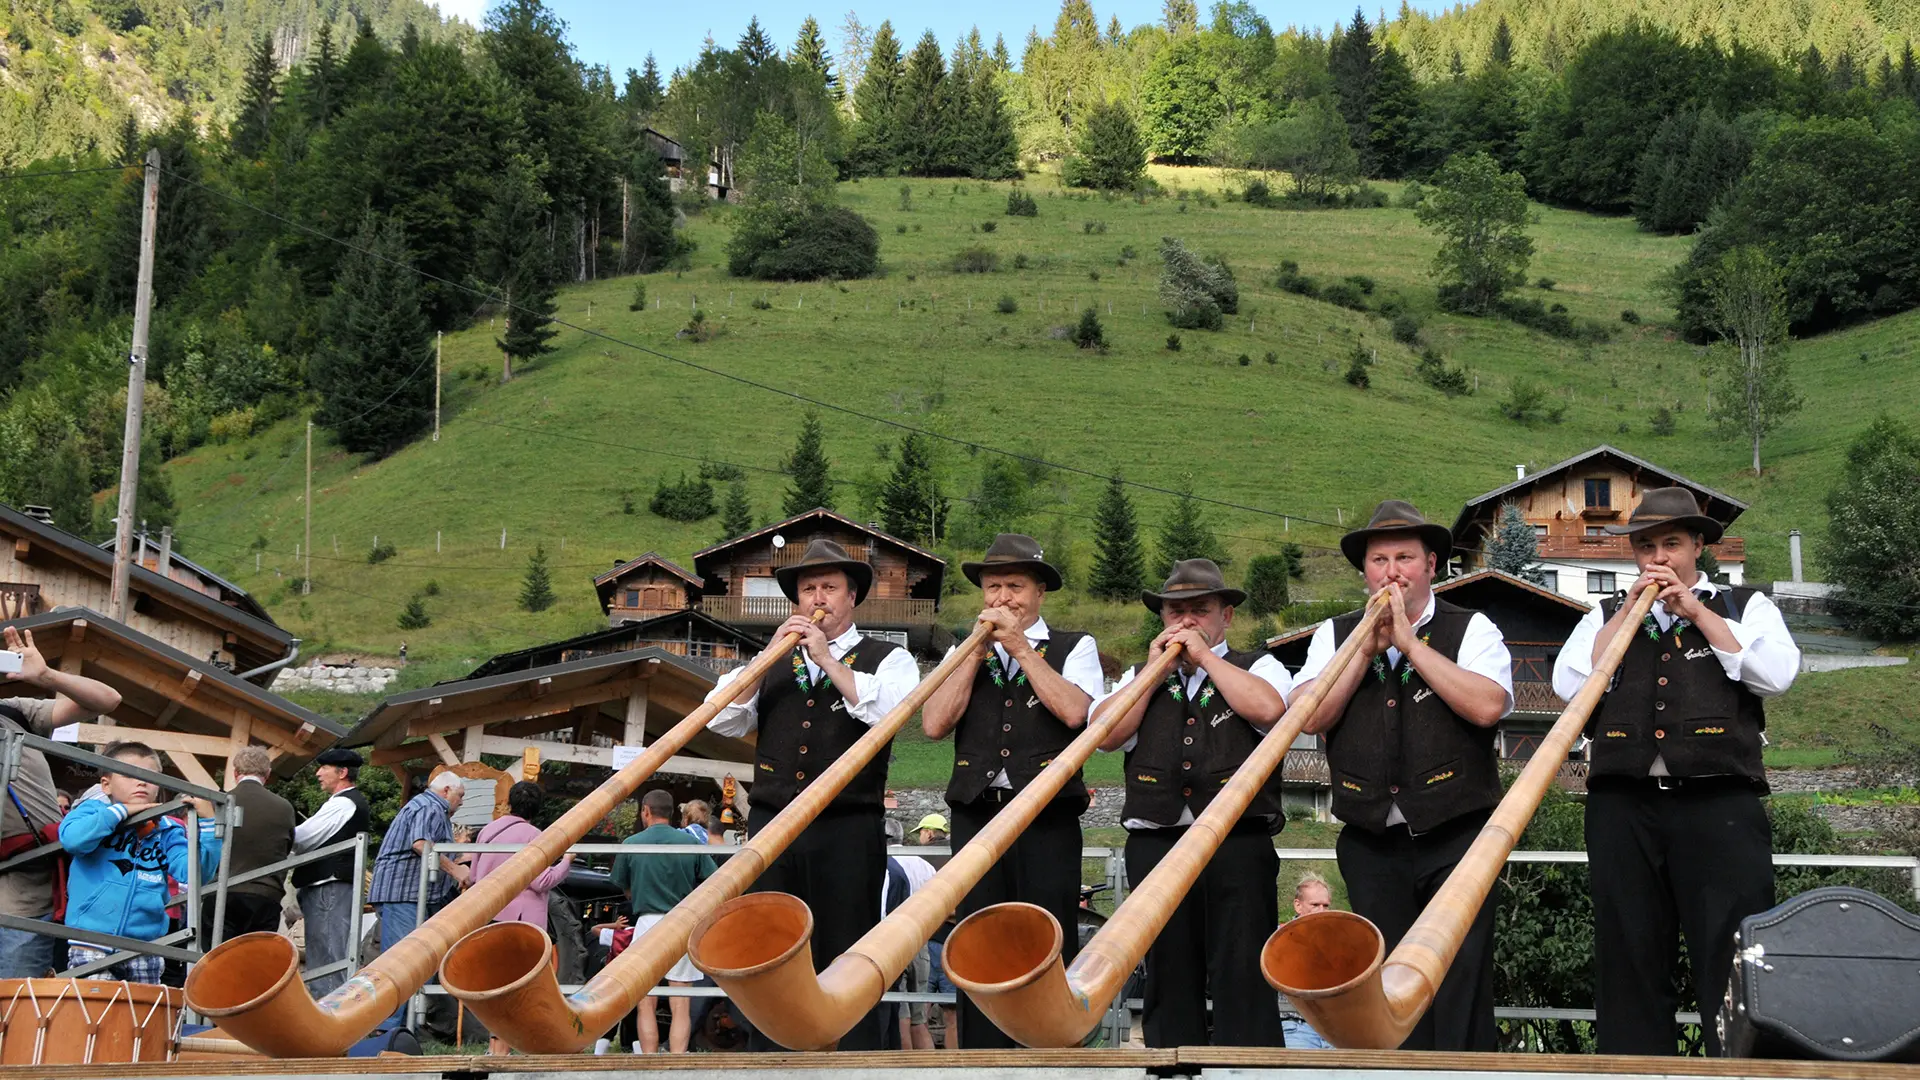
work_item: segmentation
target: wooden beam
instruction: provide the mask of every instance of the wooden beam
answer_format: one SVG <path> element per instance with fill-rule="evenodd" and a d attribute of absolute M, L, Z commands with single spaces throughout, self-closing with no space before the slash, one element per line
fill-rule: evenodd
<path fill-rule="evenodd" d="M 182 777 L 193 784 L 212 789 L 219 787 L 198 759 L 190 753 L 168 750 L 167 757 L 176 766 Z"/>
<path fill-rule="evenodd" d="M 482 747 L 485 753 L 514 756 L 523 755 L 528 748 L 537 750 L 543 760 L 559 760 L 611 768 L 614 760 L 614 748 L 585 746 L 538 740 L 516 739 L 489 734 L 482 739 Z M 663 774 L 704 777 L 718 780 L 731 774 L 739 784 L 750 784 L 754 777 L 752 764 L 708 760 L 681 755 L 668 757 L 658 771 Z"/>
<path fill-rule="evenodd" d="M 130 738 L 144 743 L 157 750 L 194 754 L 203 754 L 218 758 L 226 758 L 229 748 L 228 740 L 219 737 L 170 731 L 156 731 L 134 727 L 113 727 L 92 723 L 78 724 L 77 741 L 83 743 L 105 743 Z"/>
<path fill-rule="evenodd" d="M 428 736 L 428 742 L 444 763 L 455 767 L 460 764 L 460 758 L 456 755 L 447 741 L 442 735 L 436 733 Z"/>
<path fill-rule="evenodd" d="M 250 718 L 235 723 L 230 729 L 228 742 L 227 763 L 224 778 L 227 784 L 222 790 L 230 790 L 237 781 L 237 776 L 234 772 L 232 764 L 233 755 L 249 744 L 253 724 Z"/>
<path fill-rule="evenodd" d="M 530 694 L 534 698 L 544 697 L 551 689 L 552 677 L 541 677 L 530 687 Z"/>
<path fill-rule="evenodd" d="M 13 549 L 13 558 L 19 562 L 29 562 L 33 556 L 33 548 L 31 542 L 25 537 L 15 538 Z"/>
<path fill-rule="evenodd" d="M 514 698 L 459 710 L 448 711 L 433 717 L 417 717 L 408 724 L 407 736 L 417 738 L 500 721 L 561 714 L 583 704 L 593 704 L 627 696 L 641 680 L 629 678 L 608 681 L 549 695 L 538 701 L 528 698 Z"/>
<path fill-rule="evenodd" d="M 467 762 L 481 762 L 481 743 L 485 727 L 477 725 L 466 728 L 464 732 L 463 747 L 464 757 Z"/>
<path fill-rule="evenodd" d="M 89 626 L 88 619 L 75 619 L 69 626 L 68 641 L 75 646 L 84 642 Z"/>
<path fill-rule="evenodd" d="M 595 723 L 600 712 L 599 704 L 578 706 L 569 712 L 569 718 L 572 729 L 572 742 L 576 745 L 592 745 Z"/>
<path fill-rule="evenodd" d="M 436 755 L 434 748 L 426 741 L 410 742 L 398 747 L 372 750 L 368 758 L 369 764 L 378 766 L 402 763 Z"/>
<path fill-rule="evenodd" d="M 645 729 L 651 680 L 647 684 L 635 690 L 628 696 L 624 724 L 624 736 L 622 741 L 626 746 L 643 747 L 647 738 Z"/>

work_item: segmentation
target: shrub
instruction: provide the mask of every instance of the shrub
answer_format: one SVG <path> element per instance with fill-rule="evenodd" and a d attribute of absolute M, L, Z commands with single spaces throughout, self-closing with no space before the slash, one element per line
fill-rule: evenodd
<path fill-rule="evenodd" d="M 1348 208 L 1360 209 L 1383 208 L 1389 205 L 1389 199 L 1385 192 L 1365 182 L 1344 196 L 1344 205 Z"/>
<path fill-rule="evenodd" d="M 1357 352 L 1352 358 L 1344 375 L 1344 379 L 1348 384 L 1363 390 L 1370 388 L 1370 377 L 1367 367 L 1368 361 L 1365 356 L 1364 352 Z"/>
<path fill-rule="evenodd" d="M 1184 329 L 1219 329 L 1222 324 L 1222 315 L 1236 313 L 1238 308 L 1238 289 L 1231 269 L 1225 262 L 1216 258 L 1203 259 L 1195 255 L 1177 238 L 1167 237 L 1162 240 L 1160 251 L 1163 261 L 1163 271 L 1159 287 L 1159 299 L 1169 307 L 1168 317 L 1174 326 Z"/>
<path fill-rule="evenodd" d="M 1024 253 L 1016 253 L 1013 260 L 1013 266 L 1015 270 L 1022 270 L 1027 268 L 1029 264 L 1029 257 Z"/>
<path fill-rule="evenodd" d="M 694 522 L 713 515 L 716 511 L 712 486 L 708 481 L 699 479 L 689 480 L 683 475 L 678 482 L 669 484 L 662 478 L 649 504 L 650 510 L 656 515 L 679 522 Z"/>
<path fill-rule="evenodd" d="M 1010 294 L 1003 294 L 999 299 L 996 305 L 996 310 L 1003 314 L 1011 314 L 1017 312 L 1018 306 L 1016 299 Z"/>
<path fill-rule="evenodd" d="M 646 300 L 646 290 L 644 280 L 635 283 L 628 310 L 635 312 L 644 311 Z"/>
<path fill-rule="evenodd" d="M 1009 191 L 1005 215 L 1014 216 L 1037 217 L 1037 203 L 1032 196 L 1018 189 Z"/>
<path fill-rule="evenodd" d="M 1411 314 L 1403 312 L 1393 317 L 1390 334 L 1395 340 L 1408 345 L 1413 345 L 1418 342 L 1421 326 L 1419 320 Z"/>
<path fill-rule="evenodd" d="M 1369 275 L 1347 275 L 1344 280 L 1359 289 L 1362 294 L 1370 296 L 1375 292 L 1375 281 Z"/>
<path fill-rule="evenodd" d="M 422 597 L 416 594 L 408 600 L 397 620 L 397 626 L 403 630 L 420 630 L 430 626 L 432 620 L 426 610 Z"/>
<path fill-rule="evenodd" d="M 729 272 L 735 276 L 771 280 L 851 279 L 872 276 L 879 267 L 879 237 L 871 225 L 859 215 L 844 207 L 828 206 L 756 214 L 740 223 L 728 245 Z"/>
<path fill-rule="evenodd" d="M 1517 323 L 1565 340 L 1597 343 L 1607 341 L 1613 335 L 1610 327 L 1593 320 L 1575 320 L 1563 304 L 1556 303 L 1550 308 L 1537 299 L 1507 296 L 1496 301 L 1493 306 L 1494 312 Z M 1458 310 L 1459 296 L 1452 291 L 1452 286 L 1441 286 L 1440 297 L 1442 307 L 1448 310 Z"/>
<path fill-rule="evenodd" d="M 902 184 L 899 189 L 899 210 L 911 212 L 913 208 L 912 201 L 912 193 L 910 185 Z"/>
<path fill-rule="evenodd" d="M 1674 415 L 1671 409 L 1664 405 L 1654 411 L 1650 423 L 1650 430 L 1654 435 L 1664 437 L 1673 435 L 1676 429 L 1676 423 Z"/>
<path fill-rule="evenodd" d="M 728 462 L 712 461 L 702 461 L 697 474 L 701 479 L 716 482 L 731 482 L 745 480 L 745 472 L 742 467 Z"/>
<path fill-rule="evenodd" d="M 1272 351 L 1266 352 L 1264 357 L 1265 361 L 1268 365 L 1277 365 L 1277 357 L 1276 353 Z"/>
<path fill-rule="evenodd" d="M 1427 191 L 1423 184 L 1416 180 L 1410 180 L 1405 184 L 1399 197 L 1398 204 L 1401 208 L 1411 209 L 1418 206 L 1426 197 Z"/>
<path fill-rule="evenodd" d="M 1168 351 L 1175 352 L 1181 351 L 1182 345 L 1180 334 L 1169 334 L 1166 340 L 1165 347 Z"/>
<path fill-rule="evenodd" d="M 394 557 L 397 553 L 395 545 L 390 542 L 376 542 L 371 547 L 367 556 L 367 562 L 371 565 L 376 565 Z"/>
<path fill-rule="evenodd" d="M 1250 366 L 1252 361 L 1250 356 L 1246 353 L 1238 354 L 1237 361 L 1240 366 L 1245 367 Z"/>
<path fill-rule="evenodd" d="M 1358 311 L 1365 311 L 1368 307 L 1365 295 L 1358 286 L 1347 280 L 1330 283 L 1320 290 L 1319 299 L 1325 302 Z"/>
<path fill-rule="evenodd" d="M 896 225 L 896 235 L 905 235 L 908 231 L 907 226 L 903 223 Z"/>
<path fill-rule="evenodd" d="M 1443 359 L 1437 351 L 1429 348 L 1423 354 L 1415 369 L 1416 376 L 1448 397 L 1467 396 L 1473 392 L 1470 380 L 1464 368 L 1446 366 Z"/>
<path fill-rule="evenodd" d="M 992 220 L 985 220 L 979 224 L 980 231 L 986 233 L 994 233 L 997 229 L 997 222 Z"/>
<path fill-rule="evenodd" d="M 1320 288 L 1312 277 L 1301 274 L 1298 263 L 1292 260 L 1283 260 L 1275 277 L 1275 285 L 1283 291 L 1311 298 L 1319 298 Z"/>
<path fill-rule="evenodd" d="M 1531 426 L 1543 420 L 1549 423 L 1558 424 L 1563 420 L 1566 407 L 1564 403 L 1549 403 L 1549 390 L 1539 383 L 1527 378 L 1516 378 L 1510 384 L 1508 395 L 1498 403 L 1499 412 L 1509 419 Z"/>
<path fill-rule="evenodd" d="M 1210 302 L 1203 302 L 1194 307 L 1186 308 L 1177 308 L 1167 313 L 1170 324 L 1181 329 L 1220 330 L 1224 322 L 1222 313 L 1218 307 Z"/>
<path fill-rule="evenodd" d="M 1104 352 L 1108 346 L 1095 309 L 1089 306 L 1084 311 L 1072 334 L 1072 339 L 1079 348 Z"/>
<path fill-rule="evenodd" d="M 1137 258 L 1137 253 L 1135 248 L 1131 245 L 1125 245 L 1121 250 L 1119 258 L 1122 262 L 1130 261 Z"/>
<path fill-rule="evenodd" d="M 718 327 L 708 321 L 706 311 L 697 309 L 692 312 L 688 324 L 675 334 L 677 338 L 699 342 L 708 341 L 718 334 Z"/>
<path fill-rule="evenodd" d="M 997 271 L 999 264 L 999 255 L 980 244 L 962 250 L 953 257 L 952 264 L 953 270 L 958 273 L 987 273 Z"/>
<path fill-rule="evenodd" d="M 1089 279 L 1092 281 L 1097 282 L 1102 279 L 1099 269 L 1091 269 L 1089 272 Z"/>
<path fill-rule="evenodd" d="M 1088 221 L 1083 223 L 1083 234 L 1092 235 L 1104 235 L 1107 231 L 1107 224 L 1103 221 Z"/>
<path fill-rule="evenodd" d="M 770 300 L 763 296 L 757 296 L 750 301 L 750 307 L 756 310 L 769 310 L 772 306 Z"/>
<path fill-rule="evenodd" d="M 1256 178 L 1249 181 L 1243 191 L 1242 197 L 1248 204 L 1258 207 L 1267 207 L 1272 205 L 1273 198 L 1270 186 L 1264 179 Z"/>
<path fill-rule="evenodd" d="M 1622 311 L 1621 316 L 1621 321 L 1629 325 L 1639 325 L 1642 321 L 1641 317 L 1634 309 L 1627 309 Z"/>
<path fill-rule="evenodd" d="M 1536 288 L 1545 291 L 1551 291 L 1555 289 L 1557 283 L 1554 279 L 1546 277 L 1540 277 L 1535 283 Z"/>

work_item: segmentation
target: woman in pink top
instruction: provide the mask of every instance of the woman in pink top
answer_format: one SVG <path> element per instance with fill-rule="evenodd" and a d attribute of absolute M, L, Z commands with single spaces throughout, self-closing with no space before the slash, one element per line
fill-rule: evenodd
<path fill-rule="evenodd" d="M 536 783 L 522 781 L 514 784 L 508 792 L 509 813 L 487 824 L 477 837 L 477 843 L 527 844 L 542 832 L 530 820 L 538 814 L 544 799 L 543 789 Z M 545 929 L 548 924 L 548 898 L 551 891 L 564 881 L 570 869 L 573 857 L 569 852 L 501 908 L 492 921 L 530 923 Z M 475 854 L 472 866 L 472 881 L 477 882 L 506 862 L 514 853 L 483 852 Z M 489 1053 L 504 1054 L 509 1051 L 504 1042 L 490 1037 Z"/>

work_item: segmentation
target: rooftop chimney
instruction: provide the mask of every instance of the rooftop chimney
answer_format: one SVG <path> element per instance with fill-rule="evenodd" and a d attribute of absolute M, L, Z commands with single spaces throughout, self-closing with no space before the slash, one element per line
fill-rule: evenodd
<path fill-rule="evenodd" d="M 26 516 L 47 525 L 55 525 L 50 507 L 34 504 L 25 504 L 20 511 Z"/>
<path fill-rule="evenodd" d="M 1524 479 L 1527 474 L 1525 464 L 1516 464 L 1516 479 Z"/>
<path fill-rule="evenodd" d="M 1788 536 L 1790 556 L 1791 580 L 1796 583 L 1803 582 L 1802 552 L 1801 541 L 1802 533 L 1796 529 L 1790 531 Z"/>

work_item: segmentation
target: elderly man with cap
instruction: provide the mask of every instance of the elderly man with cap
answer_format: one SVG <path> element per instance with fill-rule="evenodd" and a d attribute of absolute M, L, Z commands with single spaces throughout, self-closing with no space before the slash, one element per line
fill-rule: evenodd
<path fill-rule="evenodd" d="M 1696 567 L 1703 549 L 1721 537 L 1722 523 L 1701 513 L 1692 491 L 1672 487 L 1648 490 L 1625 526 L 1607 526 L 1608 533 L 1628 536 L 1640 573 L 1625 597 L 1657 585 L 1658 598 L 1639 626 L 1625 625 L 1631 604 L 1617 596 L 1606 600 L 1579 622 L 1554 663 L 1555 693 L 1571 700 L 1618 633 L 1633 637 L 1610 686 L 1590 719 L 1591 757 L 1585 825 L 1594 900 L 1597 1032 L 1601 1053 L 1671 1055 L 1677 1052 L 1674 1014 L 1679 1005 L 1671 977 L 1680 931 L 1686 936 L 1709 1055 L 1721 1053 L 1715 1020 L 1731 969 L 1734 933 L 1744 917 L 1774 905 L 1770 825 L 1760 798 L 1769 791 L 1762 762 L 1764 699 L 1786 691 L 1799 671 L 1799 651 L 1772 601 L 1753 589 L 1717 585 Z"/>
<path fill-rule="evenodd" d="M 352 877 L 355 860 L 352 851 L 343 851 L 295 868 L 291 876 L 305 925 L 306 966 L 311 970 L 347 959 L 352 938 L 358 933 Z M 292 849 L 297 855 L 366 833 L 370 819 L 369 801 L 356 785 L 363 759 L 358 753 L 340 747 L 324 751 L 315 758 L 316 779 L 328 798 L 312 816 L 294 827 Z M 308 984 L 314 997 L 321 998 L 344 981 L 352 972 L 337 972 L 319 977 Z"/>
<path fill-rule="evenodd" d="M 1305 730 L 1325 736 L 1335 813 L 1344 824 L 1336 853 L 1353 911 L 1373 921 L 1391 949 L 1398 943 L 1459 861 L 1502 796 L 1495 742 L 1497 724 L 1513 709 L 1511 658 L 1500 631 L 1485 615 L 1439 600 L 1430 586 L 1451 553 L 1450 530 L 1425 521 L 1411 504 L 1391 499 L 1379 505 L 1368 526 L 1344 535 L 1340 549 L 1363 575 L 1369 594 L 1390 593 L 1390 613 L 1360 652 L 1371 662 L 1351 664 L 1336 678 Z M 1430 1008 L 1401 1045 L 1403 1049 L 1496 1051 L 1493 992 L 1493 927 L 1497 903 L 1490 897 L 1481 907 Z M 1303 691 L 1316 680 L 1363 615 L 1358 609 L 1320 625 L 1298 677 Z"/>
<path fill-rule="evenodd" d="M 708 728 L 736 738 L 758 730 L 754 778 L 749 797 L 749 832 L 762 827 L 913 690 L 920 676 L 908 651 L 882 639 L 862 637 L 852 617 L 872 584 L 873 569 L 830 540 L 814 540 L 797 563 L 775 569 L 775 577 L 796 613 L 777 629 L 765 655 L 789 632 L 801 637 L 789 660 L 716 714 Z M 889 752 L 881 751 L 761 876 L 751 890 L 787 892 L 807 902 L 816 919 L 811 952 L 822 969 L 879 921 L 886 861 L 883 801 Z M 885 1008 L 847 1034 L 838 1045 L 843 1050 L 882 1048 Z M 776 1049 L 756 1031 L 749 1042 L 754 1050 Z M 721 677 L 714 695 L 741 675 L 738 669 Z M 826 613 L 818 624 L 811 620 L 816 610 Z"/>
<path fill-rule="evenodd" d="M 1183 646 L 1178 669 L 1118 720 L 1102 750 L 1125 750 L 1125 857 L 1129 884 L 1136 889 L 1248 757 L 1283 713 L 1292 684 L 1283 665 L 1267 654 L 1231 650 L 1226 639 L 1235 609 L 1246 593 L 1227 587 L 1217 564 L 1204 558 L 1177 562 L 1161 591 L 1141 594 L 1147 607 L 1159 615 L 1165 628 L 1148 647 L 1150 664 L 1173 642 Z M 1277 927 L 1277 859 L 1270 837 L 1284 826 L 1278 769 L 1216 851 L 1149 950 L 1144 998 L 1145 1041 L 1150 1048 L 1189 1045 L 1284 1045 L 1277 1000 L 1259 972 L 1260 945 Z M 1134 679 L 1130 668 L 1115 690 Z"/>
<path fill-rule="evenodd" d="M 953 848 L 963 847 L 1068 744 L 1086 722 L 1091 700 L 1105 688 L 1096 644 L 1091 634 L 1051 629 L 1040 613 L 1047 594 L 1062 587 L 1062 578 L 1030 536 L 1003 533 L 995 538 L 982 561 L 962 563 L 963 574 L 984 591 L 980 620 L 995 626 L 991 645 L 977 650 L 928 700 L 923 710 L 924 733 L 933 740 L 955 735 L 955 761 L 946 797 L 951 812 Z M 1079 820 L 1089 801 L 1082 776 L 1077 772 L 958 906 L 960 918 L 997 903 L 1016 901 L 1034 904 L 1052 912 L 1063 928 L 1076 925 L 1080 880 L 1082 834 Z M 962 994 L 958 1009 L 959 1044 L 969 1049 L 1012 1048 L 1017 1045 Z M 1067 935 L 1062 959 L 1070 961 L 1077 950 L 1077 935 Z"/>

